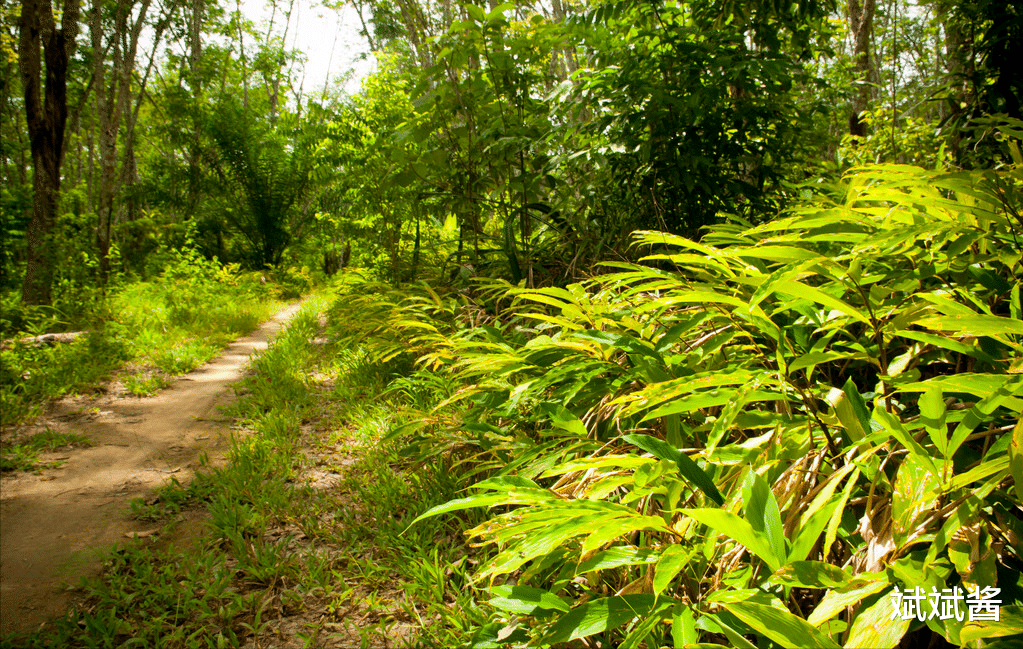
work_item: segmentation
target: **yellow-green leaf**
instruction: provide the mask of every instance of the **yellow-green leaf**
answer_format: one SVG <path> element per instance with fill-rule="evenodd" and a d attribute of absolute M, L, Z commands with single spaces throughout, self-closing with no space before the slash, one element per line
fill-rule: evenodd
<path fill-rule="evenodd" d="M 806 621 L 785 610 L 772 606 L 745 601 L 724 604 L 725 608 L 757 632 L 784 647 L 790 649 L 816 648 L 821 649 L 839 649 L 839 645 Z"/>
<path fill-rule="evenodd" d="M 880 598 L 865 610 L 861 609 L 854 620 L 845 645 L 848 649 L 859 649 L 865 647 L 869 647 L 873 649 L 892 649 L 898 645 L 900 640 L 908 630 L 912 620 L 892 615 L 894 601 L 886 595 Z"/>

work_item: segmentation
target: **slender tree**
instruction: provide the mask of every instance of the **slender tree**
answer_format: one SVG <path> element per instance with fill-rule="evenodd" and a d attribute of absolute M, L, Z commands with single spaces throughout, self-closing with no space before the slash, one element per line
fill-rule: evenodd
<path fill-rule="evenodd" d="M 78 0 L 64 0 L 59 25 L 55 19 L 50 0 L 23 0 L 20 23 L 19 56 L 25 102 L 26 120 L 29 134 L 34 174 L 34 209 L 27 233 L 27 262 L 22 295 L 23 304 L 43 305 L 51 303 L 51 288 L 53 276 L 52 250 L 49 237 L 56 219 L 59 201 L 65 127 L 67 119 L 67 79 L 68 63 L 75 49 L 80 9 Z"/>
<path fill-rule="evenodd" d="M 113 31 L 109 35 L 108 47 L 104 47 L 104 3 L 100 0 L 94 0 L 90 24 L 96 86 L 96 110 L 99 119 L 100 177 L 97 211 L 97 224 L 96 241 L 99 254 L 101 280 L 105 282 L 109 272 L 109 255 L 116 200 L 122 179 L 117 170 L 117 144 L 122 118 L 129 113 L 128 108 L 131 104 L 131 90 L 138 43 L 151 0 L 142 0 L 136 16 L 131 16 L 136 0 L 119 0 L 115 7 Z M 105 78 L 108 63 L 110 67 L 110 79 Z"/>
<path fill-rule="evenodd" d="M 854 63 L 856 74 L 857 87 L 854 96 L 852 109 L 849 119 L 849 129 L 851 136 L 866 136 L 866 125 L 861 116 L 868 106 L 879 80 L 871 45 L 876 4 L 875 0 L 848 0 L 848 15 L 851 35 L 853 40 Z"/>

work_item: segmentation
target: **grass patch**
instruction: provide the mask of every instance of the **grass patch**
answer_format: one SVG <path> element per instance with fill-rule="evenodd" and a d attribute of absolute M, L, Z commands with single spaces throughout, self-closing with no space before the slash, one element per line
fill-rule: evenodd
<path fill-rule="evenodd" d="M 167 386 L 170 382 L 170 377 L 163 373 L 158 371 L 143 371 L 124 375 L 122 381 L 126 392 L 138 397 L 146 397 L 151 396 Z"/>
<path fill-rule="evenodd" d="M 54 451 L 64 448 L 87 447 L 92 445 L 92 441 L 87 437 L 78 433 L 54 431 L 49 428 L 23 440 L 4 443 L 0 448 L 0 471 L 31 471 L 38 472 L 46 466 L 59 466 L 59 463 L 41 464 L 38 459 L 41 452 L 48 451 Z"/>
<path fill-rule="evenodd" d="M 76 324 L 90 333 L 72 342 L 50 346 L 30 344 L 20 339 L 32 334 L 68 326 L 53 318 L 25 324 L 23 334 L 12 334 L 0 354 L 0 427 L 10 426 L 37 417 L 47 402 L 65 395 L 90 390 L 102 384 L 129 361 L 135 369 L 124 372 L 121 379 L 128 393 L 138 396 L 150 396 L 167 385 L 171 377 L 188 372 L 217 356 L 223 347 L 233 339 L 251 331 L 283 305 L 253 275 L 239 275 L 236 267 L 225 267 L 187 252 L 177 252 L 178 258 L 157 282 L 138 282 L 112 292 L 87 321 Z"/>
<path fill-rule="evenodd" d="M 131 506 L 136 518 L 167 522 L 186 508 L 203 507 L 209 512 L 208 532 L 196 550 L 186 552 L 135 545 L 115 551 L 102 578 L 87 583 L 88 604 L 48 631 L 0 642 L 0 647 L 122 646 L 215 647 L 253 643 L 257 646 L 274 646 L 297 641 L 309 646 L 458 646 L 487 620 L 467 572 L 472 565 L 462 536 L 465 518 L 433 518 L 409 527 L 418 515 L 458 494 L 449 462 L 438 455 L 425 462 L 405 456 L 403 440 L 393 432 L 406 421 L 407 391 L 386 389 L 409 369 L 402 360 L 375 363 L 357 346 L 312 343 L 320 333 L 316 313 L 324 307 L 323 300 L 306 307 L 252 365 L 254 371 L 236 387 L 242 396 L 232 410 L 239 423 L 226 466 L 201 471 L 189 485 L 173 481 L 148 499 L 137 499 Z"/>
<path fill-rule="evenodd" d="M 94 330 L 74 341 L 53 346 L 37 345 L 16 341 L 0 352 L 0 429 L 36 417 L 48 401 L 97 385 L 110 376 L 116 368 L 130 357 L 123 335 L 115 328 L 105 327 Z"/>
<path fill-rule="evenodd" d="M 204 506 L 212 515 L 208 533 L 196 549 L 159 548 L 140 542 L 112 551 L 101 578 L 83 582 L 88 602 L 52 627 L 30 635 L 9 636 L 0 641 L 0 647 L 158 646 L 163 647 L 211 647 L 240 646 L 248 638 L 264 632 L 268 622 L 304 609 L 312 583 L 324 588 L 330 573 L 316 553 L 296 542 L 297 528 L 286 527 L 308 503 L 303 490 L 293 479 L 302 456 L 296 449 L 299 426 L 313 400 L 296 398 L 309 389 L 297 368 L 291 368 L 292 392 L 280 385 L 260 387 L 266 377 L 259 374 L 246 379 L 247 388 L 262 398 L 249 403 L 245 400 L 235 408 L 245 425 L 235 439 L 228 465 L 203 471 L 188 485 L 173 480 L 150 498 L 133 501 L 132 510 L 137 518 L 167 522 L 185 507 Z M 314 357 L 310 340 L 317 330 L 315 305 L 303 311 L 255 363 L 257 367 L 279 367 L 283 357 L 308 366 Z M 269 398 L 265 393 L 278 391 L 280 398 L 271 410 L 261 410 Z"/>

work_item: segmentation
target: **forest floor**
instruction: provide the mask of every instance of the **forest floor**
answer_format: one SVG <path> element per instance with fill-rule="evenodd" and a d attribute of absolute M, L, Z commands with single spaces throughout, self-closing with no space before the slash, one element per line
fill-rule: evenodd
<path fill-rule="evenodd" d="M 97 576 L 102 570 L 101 560 L 115 544 L 123 544 L 137 536 L 154 543 L 185 542 L 202 534 L 202 520 L 182 516 L 167 528 L 131 518 L 129 504 L 133 499 L 150 497 L 154 490 L 174 479 L 185 484 L 207 458 L 210 465 L 219 464 L 230 447 L 230 419 L 218 409 L 234 399 L 228 385 L 242 377 L 252 352 L 263 349 L 300 308 L 293 304 L 260 326 L 255 332 L 231 343 L 219 358 L 178 379 L 154 397 L 141 399 L 124 393 L 115 382 L 98 396 L 79 396 L 60 400 L 32 424 L 0 432 L 4 442 L 48 430 L 83 434 L 92 444 L 59 450 L 41 455 L 42 467 L 37 473 L 23 472 L 4 473 L 0 479 L 0 588 L 0 634 L 29 631 L 60 616 L 82 596 L 77 587 L 82 577 Z"/>

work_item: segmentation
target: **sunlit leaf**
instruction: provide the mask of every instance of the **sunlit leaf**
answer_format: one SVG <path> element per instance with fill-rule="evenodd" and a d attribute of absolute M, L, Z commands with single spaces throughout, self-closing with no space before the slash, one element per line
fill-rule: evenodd
<path fill-rule="evenodd" d="M 744 601 L 724 604 L 725 608 L 757 632 L 788 649 L 799 649 L 809 647 L 824 649 L 839 649 L 839 645 L 806 621 L 784 610 L 771 606 Z"/>
<path fill-rule="evenodd" d="M 901 616 L 893 616 L 893 600 L 885 594 L 865 610 L 861 608 L 854 619 L 846 641 L 846 646 L 850 648 L 869 647 L 880 649 L 892 649 L 897 646 L 910 627 L 911 619 L 905 619 Z"/>
<path fill-rule="evenodd" d="M 718 509 L 688 509 L 681 512 L 692 518 L 741 544 L 761 559 L 774 571 L 781 566 L 783 559 L 777 556 L 771 543 L 766 534 L 757 532 L 747 521 L 730 512 Z"/>
<path fill-rule="evenodd" d="M 623 436 L 624 440 L 648 452 L 661 459 L 675 462 L 681 474 L 685 477 L 719 505 L 724 504 L 724 499 L 711 479 L 697 464 L 686 455 L 662 440 L 647 435 L 633 434 Z"/>
<path fill-rule="evenodd" d="M 638 618 L 642 619 L 653 614 L 660 609 L 666 609 L 674 606 L 674 601 L 664 598 L 658 600 L 652 595 L 624 595 L 593 600 L 579 605 L 561 617 L 552 625 L 543 638 L 543 642 L 551 644 L 568 642 L 620 627 L 632 620 Z"/>
<path fill-rule="evenodd" d="M 515 585 L 516 586 L 494 586 L 489 591 L 495 596 L 489 600 L 490 604 L 497 608 L 518 614 L 533 615 L 538 609 L 567 612 L 571 609 L 569 604 L 559 597 L 545 590 L 541 589 Z"/>

